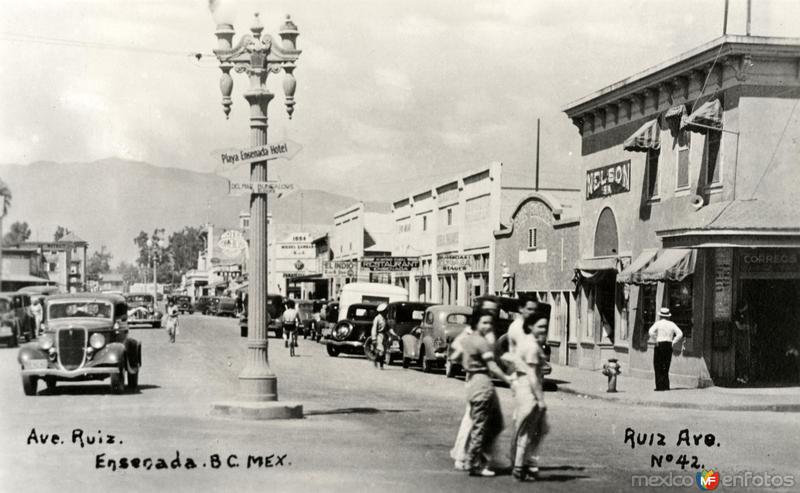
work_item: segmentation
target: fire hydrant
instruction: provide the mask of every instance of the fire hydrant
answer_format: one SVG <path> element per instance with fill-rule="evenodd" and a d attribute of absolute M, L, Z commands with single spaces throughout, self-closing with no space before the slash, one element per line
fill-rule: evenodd
<path fill-rule="evenodd" d="M 617 391 L 616 387 L 617 381 L 617 376 L 622 373 L 621 366 L 616 358 L 610 358 L 607 363 L 604 363 L 602 373 L 608 377 L 608 387 L 607 392 L 612 393 Z"/>

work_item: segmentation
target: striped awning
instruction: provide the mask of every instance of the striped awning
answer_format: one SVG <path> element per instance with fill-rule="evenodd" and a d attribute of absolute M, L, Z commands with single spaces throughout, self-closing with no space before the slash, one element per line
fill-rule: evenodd
<path fill-rule="evenodd" d="M 636 259 L 618 274 L 616 280 L 618 283 L 639 284 L 641 281 L 641 272 L 653 262 L 659 250 L 657 249 L 644 249 Z"/>
<path fill-rule="evenodd" d="M 687 117 L 683 117 L 681 121 L 681 128 L 700 133 L 706 133 L 710 128 L 720 130 L 722 129 L 722 106 L 719 99 L 713 99 L 703 104 Z"/>
<path fill-rule="evenodd" d="M 623 148 L 625 151 L 644 152 L 651 150 L 656 150 L 660 149 L 660 130 L 657 118 L 644 124 L 633 134 L 624 141 Z"/>
<path fill-rule="evenodd" d="M 670 248 L 659 251 L 654 261 L 641 271 L 641 283 L 654 283 L 660 281 L 682 281 L 688 276 L 694 273 L 696 254 L 694 249 L 684 249 Z"/>
<path fill-rule="evenodd" d="M 664 118 L 666 119 L 680 117 L 678 118 L 682 118 L 686 113 L 686 105 L 678 105 L 670 108 L 664 113 Z"/>

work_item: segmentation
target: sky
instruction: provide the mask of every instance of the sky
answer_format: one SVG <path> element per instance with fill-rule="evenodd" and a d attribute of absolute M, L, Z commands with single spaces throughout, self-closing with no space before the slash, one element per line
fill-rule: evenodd
<path fill-rule="evenodd" d="M 537 118 L 541 119 L 542 186 L 579 185 L 579 133 L 561 110 L 570 102 L 721 35 L 724 0 L 423 0 L 290 0 L 232 1 L 237 35 L 247 32 L 257 10 L 268 33 L 276 35 L 287 12 L 299 27 L 296 108 L 292 121 L 285 116 L 280 75 L 271 75 L 270 141 L 291 139 L 304 147 L 292 161 L 272 161 L 269 177 L 302 188 L 322 189 L 366 200 L 392 200 L 493 161 L 504 162 L 504 171 L 528 186 L 533 180 Z M 226 121 L 220 103 L 219 70 L 211 52 L 216 43 L 207 0 L 39 0 L 32 2 L 1 0 L 3 14 L 0 20 L 0 99 L 0 164 L 22 164 L 42 160 L 63 162 L 96 160 L 112 156 L 210 173 L 218 166 L 210 154 L 216 149 L 249 146 L 248 107 L 242 95 L 248 83 L 244 75 L 234 74 L 233 112 Z M 800 2 L 789 0 L 753 1 L 752 34 L 800 37 Z M 730 0 L 729 33 L 745 33 L 746 0 Z M 189 54 L 205 53 L 199 61 Z"/>

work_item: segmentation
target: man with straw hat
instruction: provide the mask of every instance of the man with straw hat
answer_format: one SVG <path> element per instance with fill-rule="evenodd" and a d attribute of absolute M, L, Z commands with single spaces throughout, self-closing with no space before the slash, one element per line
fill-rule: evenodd
<path fill-rule="evenodd" d="M 654 352 L 654 367 L 656 391 L 666 391 L 670 390 L 669 376 L 669 370 L 671 363 L 673 345 L 678 342 L 683 338 L 683 333 L 675 323 L 670 320 L 671 316 L 670 310 L 666 307 L 661 307 L 658 314 L 659 318 L 650 328 L 648 332 L 650 340 L 655 339 L 656 344 Z"/>

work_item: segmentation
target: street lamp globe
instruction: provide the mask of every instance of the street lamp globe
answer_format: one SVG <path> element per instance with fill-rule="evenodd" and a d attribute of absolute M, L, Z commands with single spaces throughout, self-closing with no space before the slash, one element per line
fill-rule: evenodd
<path fill-rule="evenodd" d="M 162 239 L 158 241 L 158 245 L 161 249 L 165 249 L 167 246 L 167 242 L 164 240 Z"/>
<path fill-rule="evenodd" d="M 146 246 L 149 248 L 151 248 L 153 247 L 153 243 L 152 239 L 148 239 L 146 242 Z"/>

